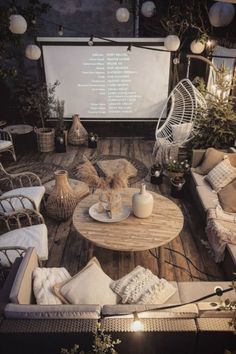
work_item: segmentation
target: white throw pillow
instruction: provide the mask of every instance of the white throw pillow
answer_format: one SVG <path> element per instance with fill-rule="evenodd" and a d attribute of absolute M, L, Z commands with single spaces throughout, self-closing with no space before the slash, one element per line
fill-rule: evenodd
<path fill-rule="evenodd" d="M 173 140 L 173 142 L 181 142 L 187 140 L 191 132 L 193 125 L 193 123 L 184 123 L 180 124 L 175 124 L 171 125 Z"/>
<path fill-rule="evenodd" d="M 116 304 L 119 302 L 119 298 L 116 293 L 111 290 L 110 285 L 113 281 L 109 276 L 104 273 L 97 259 L 93 258 L 83 269 L 64 284 L 59 285 L 59 292 L 62 297 L 66 300 L 65 302 L 72 304 L 98 304 L 102 305 L 109 304 Z M 53 289 L 57 288 L 56 292 L 58 292 L 58 285 Z"/>
<path fill-rule="evenodd" d="M 165 279 L 161 279 L 154 275 L 151 271 L 140 266 L 137 266 L 135 269 L 125 276 L 111 284 L 111 288 L 122 298 L 122 303 L 150 304 L 163 304 L 176 292 L 176 288 L 172 284 L 168 283 Z"/>
<path fill-rule="evenodd" d="M 229 184 L 231 182 L 236 178 L 236 168 L 231 165 L 229 160 L 226 156 L 226 158 L 218 164 L 206 175 L 206 179 L 211 185 L 213 189 L 217 192 L 222 188 Z"/>
<path fill-rule="evenodd" d="M 56 283 L 65 281 L 71 278 L 70 274 L 68 272 L 65 268 L 42 268 L 36 267 L 33 272 L 33 289 L 37 304 L 41 305 L 45 305 L 62 304 L 62 301 L 55 295 L 53 291 L 53 287 Z"/>

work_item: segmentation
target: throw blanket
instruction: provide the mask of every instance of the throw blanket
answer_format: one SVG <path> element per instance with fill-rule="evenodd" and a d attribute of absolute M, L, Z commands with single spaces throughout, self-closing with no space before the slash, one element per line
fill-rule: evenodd
<path fill-rule="evenodd" d="M 220 207 L 215 208 L 217 209 L 212 209 L 208 210 L 206 231 L 209 242 L 214 252 L 214 257 L 216 262 L 220 262 L 224 259 L 224 255 L 226 244 L 229 243 L 236 244 L 236 215 L 234 214 L 225 213 Z"/>
<path fill-rule="evenodd" d="M 178 160 L 178 157 L 179 149 L 178 145 L 170 143 L 169 141 L 164 138 L 158 138 L 155 143 L 153 151 L 153 154 L 155 158 L 156 164 L 158 164 L 162 166 L 165 166 L 168 162 L 170 159 L 170 158 Z"/>
<path fill-rule="evenodd" d="M 106 176 L 112 176 L 116 173 L 122 171 L 122 170 L 127 173 L 129 179 L 131 177 L 136 177 L 138 172 L 136 168 L 134 167 L 132 163 L 131 163 L 125 159 L 116 159 L 114 160 L 105 160 L 97 161 L 97 164 Z"/>

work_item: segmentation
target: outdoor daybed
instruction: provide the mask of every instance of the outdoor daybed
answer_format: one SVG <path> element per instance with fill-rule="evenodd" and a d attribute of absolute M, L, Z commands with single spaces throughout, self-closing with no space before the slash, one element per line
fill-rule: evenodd
<path fill-rule="evenodd" d="M 32 289 L 32 273 L 38 265 L 38 258 L 33 248 L 29 248 L 23 258 L 15 261 L 4 287 L 4 292 L 1 297 L 2 317 L 0 324 L 0 352 L 4 354 L 19 353 L 42 354 L 49 354 L 60 353 L 60 348 L 70 348 L 76 343 L 81 345 L 81 349 L 88 349 L 92 342 L 92 333 L 96 328 L 97 321 L 101 322 L 101 326 L 107 333 L 111 333 L 113 338 L 119 338 L 122 342 L 117 348 L 118 353 L 123 354 L 135 353 L 162 354 L 170 354 L 174 352 L 184 354 L 198 353 L 217 354 L 223 353 L 224 348 L 235 349 L 235 336 L 230 328 L 228 322 L 233 313 L 224 311 L 219 311 L 213 306 L 208 301 L 219 301 L 219 297 L 215 296 L 205 301 L 180 307 L 174 309 L 156 310 L 140 313 L 145 310 L 159 307 L 155 305 L 124 305 L 120 304 L 112 305 L 87 304 L 83 305 L 36 305 Z M 178 291 L 163 305 L 186 303 L 213 292 L 216 286 L 221 286 L 225 289 L 229 287 L 229 282 L 181 282 L 172 284 Z M 131 326 L 134 312 L 138 312 L 143 324 L 143 329 L 140 333 L 132 331 Z M 233 298 L 236 294 L 233 290 L 224 294 L 223 298 Z"/>

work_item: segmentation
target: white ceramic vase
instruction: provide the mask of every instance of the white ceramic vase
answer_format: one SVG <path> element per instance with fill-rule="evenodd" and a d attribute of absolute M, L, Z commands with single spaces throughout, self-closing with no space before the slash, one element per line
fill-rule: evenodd
<path fill-rule="evenodd" d="M 132 198 L 132 206 L 134 215 L 139 218 L 145 218 L 149 217 L 152 213 L 153 207 L 153 197 L 150 193 L 146 191 L 146 185 L 144 184 L 142 184 L 140 190 L 140 192 L 134 194 Z"/>

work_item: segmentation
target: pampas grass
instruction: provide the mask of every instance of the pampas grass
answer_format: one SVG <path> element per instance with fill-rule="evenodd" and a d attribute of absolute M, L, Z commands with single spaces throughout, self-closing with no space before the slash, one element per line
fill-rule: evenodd
<path fill-rule="evenodd" d="M 100 177 L 99 176 L 96 170 L 91 162 L 87 159 L 86 159 L 84 163 L 77 168 L 78 173 L 80 178 L 90 186 L 96 189 L 99 188 L 103 190 L 115 190 L 117 191 L 128 186 L 128 174 L 126 168 L 116 173 L 112 176 Z"/>

